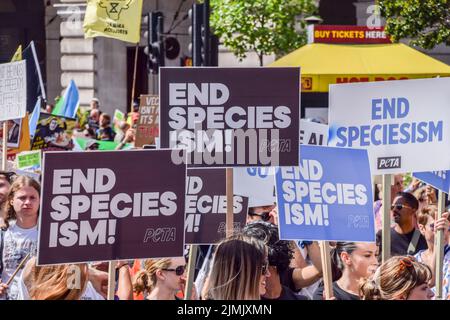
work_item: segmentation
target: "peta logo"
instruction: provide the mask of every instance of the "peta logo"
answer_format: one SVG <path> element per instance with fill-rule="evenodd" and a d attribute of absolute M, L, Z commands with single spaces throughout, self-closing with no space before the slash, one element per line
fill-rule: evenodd
<path fill-rule="evenodd" d="M 394 157 L 382 157 L 377 159 L 377 168 L 380 169 L 386 169 L 401 168 L 401 158 L 400 156 L 396 156 Z"/>
<path fill-rule="evenodd" d="M 114 20 L 119 20 L 122 10 L 126 10 L 129 9 L 131 1 L 133 0 L 101 0 L 99 4 L 100 8 L 105 8 L 107 13 L 108 17 Z"/>

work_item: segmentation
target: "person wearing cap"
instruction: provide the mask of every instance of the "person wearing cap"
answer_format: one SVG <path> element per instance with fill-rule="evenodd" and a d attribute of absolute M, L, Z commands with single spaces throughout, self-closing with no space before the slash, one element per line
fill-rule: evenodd
<path fill-rule="evenodd" d="M 98 150 L 99 148 L 99 143 L 95 140 L 90 140 L 86 143 L 85 150 L 89 151 L 90 150 Z"/>

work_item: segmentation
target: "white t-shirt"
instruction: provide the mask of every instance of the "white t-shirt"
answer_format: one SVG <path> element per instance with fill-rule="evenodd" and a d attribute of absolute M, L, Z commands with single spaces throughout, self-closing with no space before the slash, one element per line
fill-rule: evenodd
<path fill-rule="evenodd" d="M 80 298 L 80 300 L 104 300 L 103 296 L 97 292 L 90 281 L 88 281 L 84 292 Z M 18 293 L 17 300 L 30 300 L 28 290 L 25 284 L 22 275 L 18 280 Z"/>
<path fill-rule="evenodd" d="M 28 253 L 31 253 L 31 256 L 36 256 L 37 250 L 38 231 L 37 226 L 27 229 L 21 228 L 12 222 L 4 235 L 3 250 L 2 254 L 3 268 L 1 279 L 3 283 L 7 282 L 18 266 Z M 9 286 L 7 293 L 6 299 L 11 300 L 16 300 L 18 295 L 18 280 L 23 270 L 20 270 L 15 277 Z"/>

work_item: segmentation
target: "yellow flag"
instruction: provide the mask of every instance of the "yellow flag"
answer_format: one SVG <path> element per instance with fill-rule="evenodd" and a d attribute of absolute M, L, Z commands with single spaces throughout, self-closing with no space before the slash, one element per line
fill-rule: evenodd
<path fill-rule="evenodd" d="M 87 0 L 87 5 L 83 27 L 84 28 L 85 38 L 101 36 L 113 38 L 128 42 L 137 43 L 140 41 L 140 32 L 142 8 L 143 0 Z"/>
<path fill-rule="evenodd" d="M 22 47 L 20 44 L 16 51 L 13 57 L 12 56 L 11 62 L 19 61 L 22 60 Z"/>

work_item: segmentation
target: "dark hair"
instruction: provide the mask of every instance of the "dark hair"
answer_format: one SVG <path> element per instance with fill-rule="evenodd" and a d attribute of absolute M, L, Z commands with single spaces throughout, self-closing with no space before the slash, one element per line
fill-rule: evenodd
<path fill-rule="evenodd" d="M 408 192 L 399 192 L 395 195 L 404 198 L 407 204 L 411 206 L 413 209 L 417 210 L 419 207 L 419 203 L 416 197 L 412 194 Z"/>
<path fill-rule="evenodd" d="M 342 277 L 342 273 L 345 267 L 343 262 L 341 258 L 341 252 L 345 252 L 349 254 L 353 254 L 351 253 L 358 248 L 355 242 L 337 242 L 335 247 L 331 251 L 331 262 L 332 276 L 332 280 L 333 282 L 338 280 Z"/>
<path fill-rule="evenodd" d="M 9 171 L 0 171 L 0 178 L 2 177 L 8 181 L 11 185 L 13 183 L 14 179 L 17 175 L 15 172 Z"/>
<path fill-rule="evenodd" d="M 267 245 L 268 249 L 268 257 L 270 266 L 275 266 L 280 274 L 281 273 L 288 269 L 290 262 L 293 257 L 293 251 L 289 241 L 281 240 L 279 238 L 278 230 L 277 226 L 269 222 L 257 220 L 246 225 L 243 230 L 243 234 L 246 236 L 256 238 L 263 241 Z"/>

